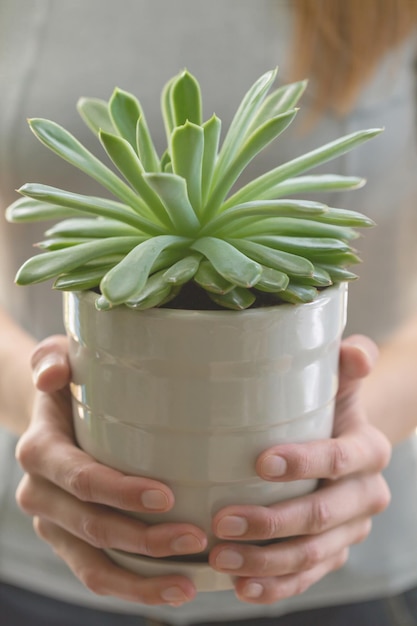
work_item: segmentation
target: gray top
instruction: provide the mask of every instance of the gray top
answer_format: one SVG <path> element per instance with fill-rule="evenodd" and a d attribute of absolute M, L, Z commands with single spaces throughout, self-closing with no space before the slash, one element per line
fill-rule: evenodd
<path fill-rule="evenodd" d="M 286 81 L 285 59 L 291 22 L 287 0 L 209 0 L 123 0 L 72 0 L 64 3 L 51 0 L 3 0 L 0 4 L 0 202 L 3 210 L 16 196 L 13 190 L 25 182 L 39 182 L 95 193 L 95 188 L 84 176 L 45 150 L 31 135 L 25 123 L 25 117 L 46 117 L 61 123 L 91 147 L 95 141 L 76 116 L 75 103 L 80 94 L 107 98 L 116 85 L 138 94 L 158 145 L 162 148 L 164 140 L 158 105 L 160 91 L 166 80 L 186 66 L 202 83 L 206 119 L 215 111 L 226 127 L 243 93 L 259 75 L 280 63 L 280 81 Z M 367 212 L 379 225 L 359 242 L 364 265 L 359 268 L 360 278 L 350 289 L 349 331 L 361 331 L 381 340 L 414 308 L 417 298 L 417 249 L 412 239 L 417 230 L 414 119 L 414 46 L 412 41 L 383 62 L 371 85 L 366 89 L 352 114 L 342 120 L 326 115 L 308 136 L 291 129 L 255 164 L 257 172 L 353 130 L 385 125 L 385 134 L 324 169 L 331 172 L 366 176 L 370 183 L 363 189 L 340 197 L 324 196 L 326 203 Z M 414 437 L 396 448 L 387 476 L 394 496 L 390 508 L 375 519 L 372 534 L 365 543 L 352 548 L 350 560 L 342 570 L 328 576 L 303 595 L 269 607 L 239 603 L 232 592 L 200 594 L 194 602 L 179 609 L 142 607 L 92 595 L 86 591 L 48 547 L 34 536 L 30 520 L 19 512 L 14 502 L 14 490 L 21 474 L 14 461 L 15 439 L 5 432 L 0 432 L 0 579 L 48 594 L 87 605 L 155 616 L 167 621 L 178 622 L 273 615 L 288 610 L 371 597 L 400 590 L 417 583 L 417 499 L 414 495 L 417 475 L 417 451 Z M 47 286 L 17 288 L 11 283 L 18 265 L 30 255 L 32 243 L 40 238 L 44 225 L 13 226 L 0 222 L 0 302 L 38 338 L 62 330 L 60 297 Z M 308 93 L 302 109 L 308 109 Z"/>

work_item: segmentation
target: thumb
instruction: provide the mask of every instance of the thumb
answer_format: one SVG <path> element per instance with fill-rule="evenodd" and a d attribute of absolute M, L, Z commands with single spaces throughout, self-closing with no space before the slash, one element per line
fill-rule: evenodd
<path fill-rule="evenodd" d="M 353 335 L 342 341 L 340 353 L 339 368 L 339 378 L 338 399 L 342 398 L 356 390 L 359 386 L 362 379 L 369 375 L 378 357 L 379 352 L 375 343 L 368 337 L 361 335 Z"/>
<path fill-rule="evenodd" d="M 44 340 L 37 345 L 32 354 L 31 359 L 32 374 L 34 383 L 37 389 L 48 393 L 52 393 L 58 391 L 63 388 L 69 383 L 71 374 L 68 356 L 68 341 L 66 337 L 62 335 L 54 335 Z"/>

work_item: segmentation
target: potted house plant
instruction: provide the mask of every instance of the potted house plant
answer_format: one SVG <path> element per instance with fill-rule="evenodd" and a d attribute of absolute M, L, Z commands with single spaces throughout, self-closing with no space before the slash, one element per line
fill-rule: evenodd
<path fill-rule="evenodd" d="M 121 177 L 95 157 L 64 129 L 49 120 L 30 119 L 30 126 L 39 141 L 100 183 L 115 199 L 85 195 L 40 184 L 25 184 L 20 190 L 22 197 L 7 209 L 7 219 L 16 222 L 46 219 L 59 219 L 38 245 L 43 252 L 25 262 L 15 278 L 22 285 L 54 279 L 54 288 L 64 291 L 64 318 L 69 337 L 75 431 L 79 445 L 97 459 L 126 473 L 151 476 L 172 486 L 176 502 L 172 511 L 162 516 L 143 514 L 145 521 L 192 521 L 209 534 L 209 548 L 214 543 L 209 524 L 215 512 L 228 503 L 268 504 L 302 494 L 316 487 L 310 480 L 281 484 L 265 483 L 256 476 L 254 468 L 257 455 L 271 445 L 286 441 L 302 441 L 331 436 L 339 346 L 346 315 L 346 282 L 356 277 L 348 268 L 359 260 L 352 246 L 357 229 L 373 223 L 360 213 L 329 207 L 319 202 L 287 198 L 297 193 L 358 188 L 365 182 L 361 178 L 330 175 L 301 175 L 309 169 L 337 157 L 381 132 L 377 129 L 355 132 L 279 166 L 238 188 L 239 177 L 251 160 L 285 130 L 297 113 L 296 105 L 305 88 L 305 81 L 273 89 L 276 71 L 267 72 L 248 90 L 222 142 L 220 121 L 215 115 L 203 122 L 200 85 L 186 70 L 167 83 L 161 98 L 168 148 L 161 157 L 155 149 L 141 105 L 134 96 L 117 88 L 108 102 L 91 98 L 80 99 L 77 110 L 101 143 Z M 203 554 L 200 560 L 153 559 L 109 550 L 111 558 L 136 571 L 149 575 L 179 571 L 191 576 L 200 590 L 231 587 L 230 577 L 210 570 Z"/>

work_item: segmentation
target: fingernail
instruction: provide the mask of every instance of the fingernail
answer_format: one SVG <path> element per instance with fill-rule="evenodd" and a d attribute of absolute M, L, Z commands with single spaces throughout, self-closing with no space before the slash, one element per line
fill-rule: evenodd
<path fill-rule="evenodd" d="M 287 463 L 285 459 L 279 456 L 275 455 L 270 455 L 265 458 L 262 463 L 261 467 L 263 475 L 273 478 L 277 478 L 282 476 L 286 473 L 287 469 Z"/>
<path fill-rule="evenodd" d="M 256 599 L 260 597 L 263 593 L 264 589 L 262 585 L 258 583 L 248 583 L 244 589 L 244 596 L 251 599 Z"/>
<path fill-rule="evenodd" d="M 240 553 L 234 550 L 226 549 L 221 551 L 218 555 L 216 559 L 216 564 L 219 568 L 226 569 L 236 570 L 242 567 L 244 563 L 244 559 Z"/>
<path fill-rule="evenodd" d="M 179 554 L 184 554 L 201 552 L 203 548 L 201 541 L 195 536 L 191 534 L 185 534 L 178 537 L 172 541 L 170 546 L 175 553 Z"/>
<path fill-rule="evenodd" d="M 174 604 L 181 603 L 187 601 L 187 597 L 181 588 L 177 587 L 171 587 L 166 589 L 161 592 L 161 598 L 166 602 Z"/>
<path fill-rule="evenodd" d="M 218 522 L 217 527 L 217 533 L 224 536 L 233 537 L 237 537 L 243 535 L 247 532 L 248 528 L 248 523 L 246 519 L 241 517 L 235 516 L 228 516 L 223 518 Z"/>
<path fill-rule="evenodd" d="M 147 509 L 155 511 L 160 511 L 168 509 L 169 501 L 167 495 L 163 492 L 159 490 L 147 490 L 142 493 L 141 498 L 142 505 Z"/>
<path fill-rule="evenodd" d="M 62 355 L 58 354 L 52 354 L 45 357 L 38 362 L 34 367 L 32 373 L 32 378 L 34 383 L 36 384 L 43 373 L 53 367 L 64 365 L 66 365 L 65 359 Z"/>

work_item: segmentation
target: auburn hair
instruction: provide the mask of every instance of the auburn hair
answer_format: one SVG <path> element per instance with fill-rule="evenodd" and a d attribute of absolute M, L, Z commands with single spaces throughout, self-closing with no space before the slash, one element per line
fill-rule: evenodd
<path fill-rule="evenodd" d="M 294 15 L 294 35 L 291 53 L 290 70 L 294 79 L 309 77 L 314 88 L 315 104 L 315 112 L 321 112 L 326 108 L 343 115 L 351 109 L 362 87 L 371 76 L 384 54 L 393 49 L 406 39 L 417 26 L 417 0 L 292 0 Z"/>

